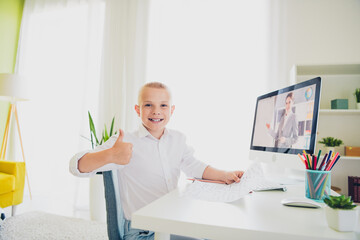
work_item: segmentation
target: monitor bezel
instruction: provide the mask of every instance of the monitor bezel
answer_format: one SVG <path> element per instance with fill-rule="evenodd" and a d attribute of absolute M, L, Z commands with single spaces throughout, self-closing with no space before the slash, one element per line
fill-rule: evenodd
<path fill-rule="evenodd" d="M 292 91 L 312 85 L 316 85 L 314 100 L 314 111 L 312 122 L 312 126 L 310 140 L 310 148 L 305 150 L 308 154 L 314 154 L 316 145 L 316 141 L 317 129 L 319 110 L 320 106 L 319 106 L 321 87 L 321 77 L 317 77 L 312 79 L 292 85 L 272 92 L 262 95 L 257 98 L 256 106 L 254 116 L 254 120 L 253 124 L 252 135 L 250 145 L 250 149 L 253 150 L 268 152 L 290 154 L 302 154 L 304 149 L 286 148 L 270 147 L 258 146 L 254 146 L 253 143 L 254 133 L 257 114 L 258 104 L 260 100 L 271 97 L 277 95 Z"/>

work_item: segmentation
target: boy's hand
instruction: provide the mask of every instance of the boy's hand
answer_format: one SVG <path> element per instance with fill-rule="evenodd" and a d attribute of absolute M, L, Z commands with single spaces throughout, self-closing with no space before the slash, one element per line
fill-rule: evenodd
<path fill-rule="evenodd" d="M 227 184 L 231 184 L 235 182 L 237 183 L 241 181 L 240 180 L 242 176 L 244 173 L 244 171 L 232 171 L 230 172 L 225 172 L 224 179 L 223 181 Z"/>
<path fill-rule="evenodd" d="M 204 179 L 221 181 L 227 184 L 231 184 L 235 182 L 237 183 L 240 182 L 240 178 L 243 176 L 244 172 L 245 171 L 225 171 L 216 169 L 210 166 L 207 166 L 204 171 L 202 177 Z"/>
<path fill-rule="evenodd" d="M 131 143 L 123 142 L 124 133 L 123 130 L 119 129 L 119 136 L 117 140 L 111 149 L 112 154 L 112 158 L 111 158 L 113 163 L 121 165 L 125 165 L 129 163 L 132 155 L 132 150 L 133 146 Z"/>

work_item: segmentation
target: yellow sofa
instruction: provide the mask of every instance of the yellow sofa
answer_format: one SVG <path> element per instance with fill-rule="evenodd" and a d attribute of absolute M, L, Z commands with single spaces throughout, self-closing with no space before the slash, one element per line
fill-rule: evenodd
<path fill-rule="evenodd" d="M 0 208 L 3 208 L 20 204 L 23 200 L 23 196 L 25 180 L 25 162 L 18 162 L 4 161 L 0 160 Z"/>

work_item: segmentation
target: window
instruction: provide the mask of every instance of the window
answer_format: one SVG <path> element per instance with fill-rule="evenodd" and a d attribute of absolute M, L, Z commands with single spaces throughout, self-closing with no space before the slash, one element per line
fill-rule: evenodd
<path fill-rule="evenodd" d="M 21 129 L 30 184 L 34 200 L 37 196 L 54 198 L 46 202 L 53 202 L 53 206 L 41 206 L 45 209 L 72 215 L 73 196 L 74 188 L 74 177 L 69 174 L 68 167 L 69 161 L 72 155 L 79 151 L 79 144 L 81 129 L 88 134 L 87 115 L 87 110 L 97 109 L 99 81 L 104 19 L 104 1 L 66 1 L 35 2 L 25 2 L 19 49 L 18 72 L 25 76 L 28 83 L 29 101 L 18 104 Z M 91 146 L 89 142 L 84 141 L 88 150 Z M 20 155 L 17 159 L 23 159 Z M 71 212 L 60 212 L 66 210 Z M 67 204 L 67 207 L 61 207 Z"/>
<path fill-rule="evenodd" d="M 246 167 L 250 143 L 253 120 L 255 109 L 256 97 L 265 92 L 267 88 L 266 83 L 268 75 L 269 36 L 268 31 L 269 6 L 266 1 L 206 0 L 173 0 L 169 1 L 161 0 L 153 0 L 150 13 L 149 40 L 147 66 L 147 81 L 162 81 L 171 88 L 176 109 L 168 127 L 180 130 L 186 134 L 190 145 L 195 148 L 195 155 L 201 160 L 206 162 L 215 167 L 223 169 L 236 169 Z"/>

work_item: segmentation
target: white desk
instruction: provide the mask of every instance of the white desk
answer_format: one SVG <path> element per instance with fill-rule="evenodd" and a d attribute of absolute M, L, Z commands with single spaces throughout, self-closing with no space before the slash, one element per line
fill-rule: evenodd
<path fill-rule="evenodd" d="M 300 197 L 304 196 L 304 185 L 298 185 L 296 186 L 288 186 L 288 192 L 282 192 L 273 191 L 269 192 L 255 192 L 248 195 L 244 198 L 232 203 L 226 203 L 210 202 L 193 199 L 183 196 L 182 190 L 177 189 L 164 196 L 134 213 L 132 217 L 132 227 L 154 231 L 158 234 L 156 236 L 157 240 L 165 236 L 157 233 L 169 233 L 186 236 L 216 240 L 249 239 L 282 239 L 286 240 L 293 239 L 360 239 L 360 220 L 356 232 L 343 233 L 338 232 L 328 227 L 325 216 L 325 212 L 323 208 L 319 209 L 299 208 L 283 206 L 280 202 L 283 198 L 292 197 Z"/>

